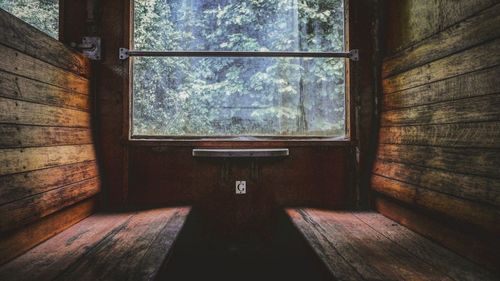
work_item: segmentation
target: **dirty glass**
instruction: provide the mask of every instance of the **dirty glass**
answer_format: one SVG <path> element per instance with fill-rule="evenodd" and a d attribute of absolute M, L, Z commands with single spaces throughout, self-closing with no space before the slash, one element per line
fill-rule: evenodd
<path fill-rule="evenodd" d="M 132 136 L 234 136 L 341 137 L 345 135 L 345 59 L 335 58 L 246 58 L 216 57 L 133 57 L 132 62 Z M 344 51 L 344 13 L 342 0 L 320 0 L 310 1 L 290 0 L 212 1 L 190 0 L 134 0 L 134 50 L 216 51 L 292 51 L 337 52 Z"/>

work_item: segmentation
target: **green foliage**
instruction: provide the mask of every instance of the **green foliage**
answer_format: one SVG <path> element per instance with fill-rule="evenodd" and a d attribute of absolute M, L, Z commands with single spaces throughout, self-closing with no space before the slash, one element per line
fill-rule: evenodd
<path fill-rule="evenodd" d="M 213 136 L 250 135 L 310 136 L 341 136 L 345 134 L 344 60 L 337 59 L 263 58 L 133 58 L 133 135 Z M 226 50 L 249 51 L 343 51 L 343 0 L 260 0 L 242 1 L 228 0 L 210 1 L 188 0 L 135 0 L 134 16 L 134 48 L 145 50 Z"/>
<path fill-rule="evenodd" d="M 59 0 L 0 0 L 0 8 L 5 10 L 49 35 L 54 38 L 58 38 L 59 14 Z"/>

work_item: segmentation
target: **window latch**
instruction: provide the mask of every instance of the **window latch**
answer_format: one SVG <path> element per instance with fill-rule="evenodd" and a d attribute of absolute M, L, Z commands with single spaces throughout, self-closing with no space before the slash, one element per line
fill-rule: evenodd
<path fill-rule="evenodd" d="M 101 60 L 101 38 L 99 37 L 83 37 L 82 39 L 82 43 L 76 44 L 78 43 L 73 42 L 69 45 L 74 48 L 80 51 L 83 55 L 91 60 Z"/>

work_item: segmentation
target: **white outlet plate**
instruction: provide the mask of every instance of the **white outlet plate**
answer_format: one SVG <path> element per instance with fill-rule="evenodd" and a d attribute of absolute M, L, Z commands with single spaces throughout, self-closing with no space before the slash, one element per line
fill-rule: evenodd
<path fill-rule="evenodd" d="M 236 181 L 235 190 L 236 194 L 246 194 L 246 181 Z"/>

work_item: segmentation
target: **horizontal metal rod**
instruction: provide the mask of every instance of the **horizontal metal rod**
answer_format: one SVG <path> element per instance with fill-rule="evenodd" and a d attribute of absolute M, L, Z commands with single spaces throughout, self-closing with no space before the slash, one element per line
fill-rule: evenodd
<path fill-rule="evenodd" d="M 358 50 L 352 50 L 349 52 L 282 52 L 272 51 L 268 52 L 256 51 L 151 51 L 129 50 L 125 48 L 120 48 L 119 53 L 120 59 L 126 59 L 131 56 L 138 57 L 284 57 L 307 58 L 349 58 L 356 61 L 358 58 Z"/>
<path fill-rule="evenodd" d="M 288 148 L 280 148 L 276 149 L 193 149 L 192 154 L 195 157 L 212 157 L 233 158 L 248 158 L 271 157 L 281 157 L 288 156 L 289 152 Z"/>

